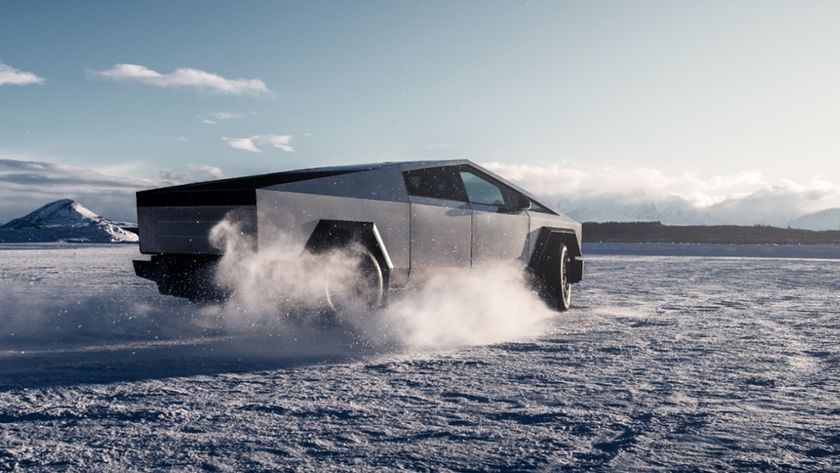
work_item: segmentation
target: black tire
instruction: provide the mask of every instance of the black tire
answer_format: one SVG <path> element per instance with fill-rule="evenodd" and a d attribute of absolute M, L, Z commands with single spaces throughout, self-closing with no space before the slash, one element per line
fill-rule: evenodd
<path fill-rule="evenodd" d="M 552 308 L 559 311 L 567 311 L 571 306 L 571 284 L 568 275 L 568 269 L 571 258 L 570 254 L 566 245 L 561 243 L 557 249 L 556 253 L 543 263 L 542 271 L 538 276 L 541 288 L 540 292 L 545 302 Z"/>
<path fill-rule="evenodd" d="M 571 257 L 565 244 L 561 244 L 559 262 L 560 262 L 559 279 L 557 282 L 558 286 L 558 295 L 559 303 L 556 308 L 559 310 L 564 311 L 568 310 L 571 306 L 571 284 L 568 275 L 568 269 Z"/>
<path fill-rule="evenodd" d="M 332 275 L 328 274 L 325 280 L 325 296 L 328 307 L 334 312 L 352 312 L 373 310 L 381 306 L 385 300 L 385 278 L 379 261 L 371 251 L 363 247 L 353 247 L 346 250 L 349 268 Z"/>

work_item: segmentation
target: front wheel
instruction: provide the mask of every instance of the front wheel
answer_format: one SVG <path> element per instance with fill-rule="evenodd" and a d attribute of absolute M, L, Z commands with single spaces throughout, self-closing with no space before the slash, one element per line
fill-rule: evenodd
<path fill-rule="evenodd" d="M 560 263 L 559 276 L 557 281 L 559 294 L 557 309 L 563 311 L 568 310 L 571 306 L 571 284 L 568 275 L 569 263 L 572 261 L 567 248 L 564 243 L 560 248 L 559 265 Z"/>
<path fill-rule="evenodd" d="M 569 268 L 571 260 L 571 256 L 566 245 L 561 243 L 555 252 L 543 261 L 537 275 L 537 284 L 539 292 L 545 302 L 552 308 L 559 311 L 567 311 L 571 306 L 571 284 L 569 276 Z"/>
<path fill-rule="evenodd" d="M 325 293 L 327 305 L 333 312 L 346 312 L 369 311 L 381 306 L 385 298 L 385 287 L 382 269 L 376 257 L 367 248 L 351 248 L 344 252 L 337 261 L 333 261 L 325 279 Z"/>

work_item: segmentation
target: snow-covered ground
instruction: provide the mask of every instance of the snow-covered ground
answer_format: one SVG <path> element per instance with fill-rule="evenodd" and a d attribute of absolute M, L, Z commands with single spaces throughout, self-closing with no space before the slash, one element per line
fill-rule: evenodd
<path fill-rule="evenodd" d="M 831 470 L 840 464 L 840 260 L 601 255 L 589 257 L 585 282 L 574 288 L 574 310 L 545 319 L 520 293 L 509 297 L 518 307 L 498 303 L 500 288 L 492 284 L 493 293 L 441 301 L 427 292 L 417 303 L 415 324 L 406 324 L 406 306 L 376 323 L 357 325 L 296 318 L 279 322 L 244 314 L 239 321 L 236 308 L 204 308 L 157 294 L 153 284 L 133 276 L 129 260 L 137 256 L 136 246 L 0 246 L 0 469 L 115 471 L 159 469 L 237 471 L 292 469 L 409 470 L 689 470 Z M 447 338 L 430 328 L 422 332 L 421 324 L 446 326 Z M 475 318 L 476 310 L 487 313 L 487 324 Z M 461 283 L 461 292 L 481 289 Z M 472 337 L 458 337 L 459 330 L 468 330 Z"/>

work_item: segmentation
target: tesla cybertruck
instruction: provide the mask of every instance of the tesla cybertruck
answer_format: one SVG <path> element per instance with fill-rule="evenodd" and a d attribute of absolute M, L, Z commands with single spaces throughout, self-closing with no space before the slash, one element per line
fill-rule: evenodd
<path fill-rule="evenodd" d="M 307 169 L 196 183 L 137 192 L 140 251 L 152 259 L 134 261 L 136 275 L 157 282 L 160 293 L 197 300 L 222 300 L 231 295 L 214 282 L 214 267 L 224 250 L 213 246 L 209 237 L 212 226 L 234 215 L 244 233 L 253 238 L 259 248 L 292 233 L 300 251 L 316 253 L 339 248 L 351 248 L 360 261 L 348 283 L 354 286 L 350 293 L 372 308 L 386 303 L 389 292 L 408 287 L 435 273 L 453 269 L 468 269 L 505 261 L 520 263 L 534 289 L 553 308 L 566 311 L 571 305 L 571 285 L 582 280 L 581 224 L 539 202 L 532 194 L 468 160 L 397 162 Z M 325 303 L 335 308 L 328 286 L 324 288 Z"/>

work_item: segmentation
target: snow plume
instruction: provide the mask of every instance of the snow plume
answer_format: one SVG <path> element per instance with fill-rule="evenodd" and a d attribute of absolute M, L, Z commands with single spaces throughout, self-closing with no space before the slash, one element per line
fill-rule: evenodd
<path fill-rule="evenodd" d="M 382 312 L 380 322 L 390 330 L 390 335 L 409 347 L 473 345 L 491 344 L 536 336 L 544 332 L 548 318 L 556 316 L 527 285 L 522 268 L 512 264 L 499 264 L 481 268 L 472 272 L 455 275 L 442 274 L 434 276 L 416 291 L 396 300 Z"/>
<path fill-rule="evenodd" d="M 449 273 L 433 276 L 417 287 L 394 294 L 386 307 L 372 311 L 351 308 L 334 315 L 337 323 L 348 328 L 361 343 L 376 347 L 426 348 L 489 344 L 535 336 L 543 332 L 546 320 L 555 315 L 526 284 L 522 266 L 510 265 L 490 266 L 470 272 Z M 297 330 L 308 321 L 321 321 L 326 305 L 325 286 L 329 285 L 331 295 L 349 290 L 347 282 L 356 277 L 359 261 L 352 248 L 316 254 L 302 251 L 299 236 L 286 235 L 270 245 L 257 245 L 235 220 L 228 219 L 214 226 L 210 240 L 225 251 L 216 272 L 217 283 L 232 291 L 232 296 L 224 305 L 217 308 L 220 317 L 233 329 L 270 331 Z"/>
<path fill-rule="evenodd" d="M 312 313 L 324 305 L 325 268 L 330 268 L 330 272 L 342 278 L 355 262 L 346 254 L 336 251 L 316 255 L 308 252 L 302 251 L 291 236 L 281 237 L 269 246 L 264 246 L 258 251 L 256 242 L 235 218 L 228 218 L 219 223 L 211 230 L 210 239 L 212 244 L 223 250 L 224 255 L 219 262 L 216 272 L 216 283 L 233 294 L 223 309 L 227 312 L 235 313 L 236 317 L 230 319 L 233 328 L 253 327 L 258 325 L 271 326 L 290 317 Z"/>

